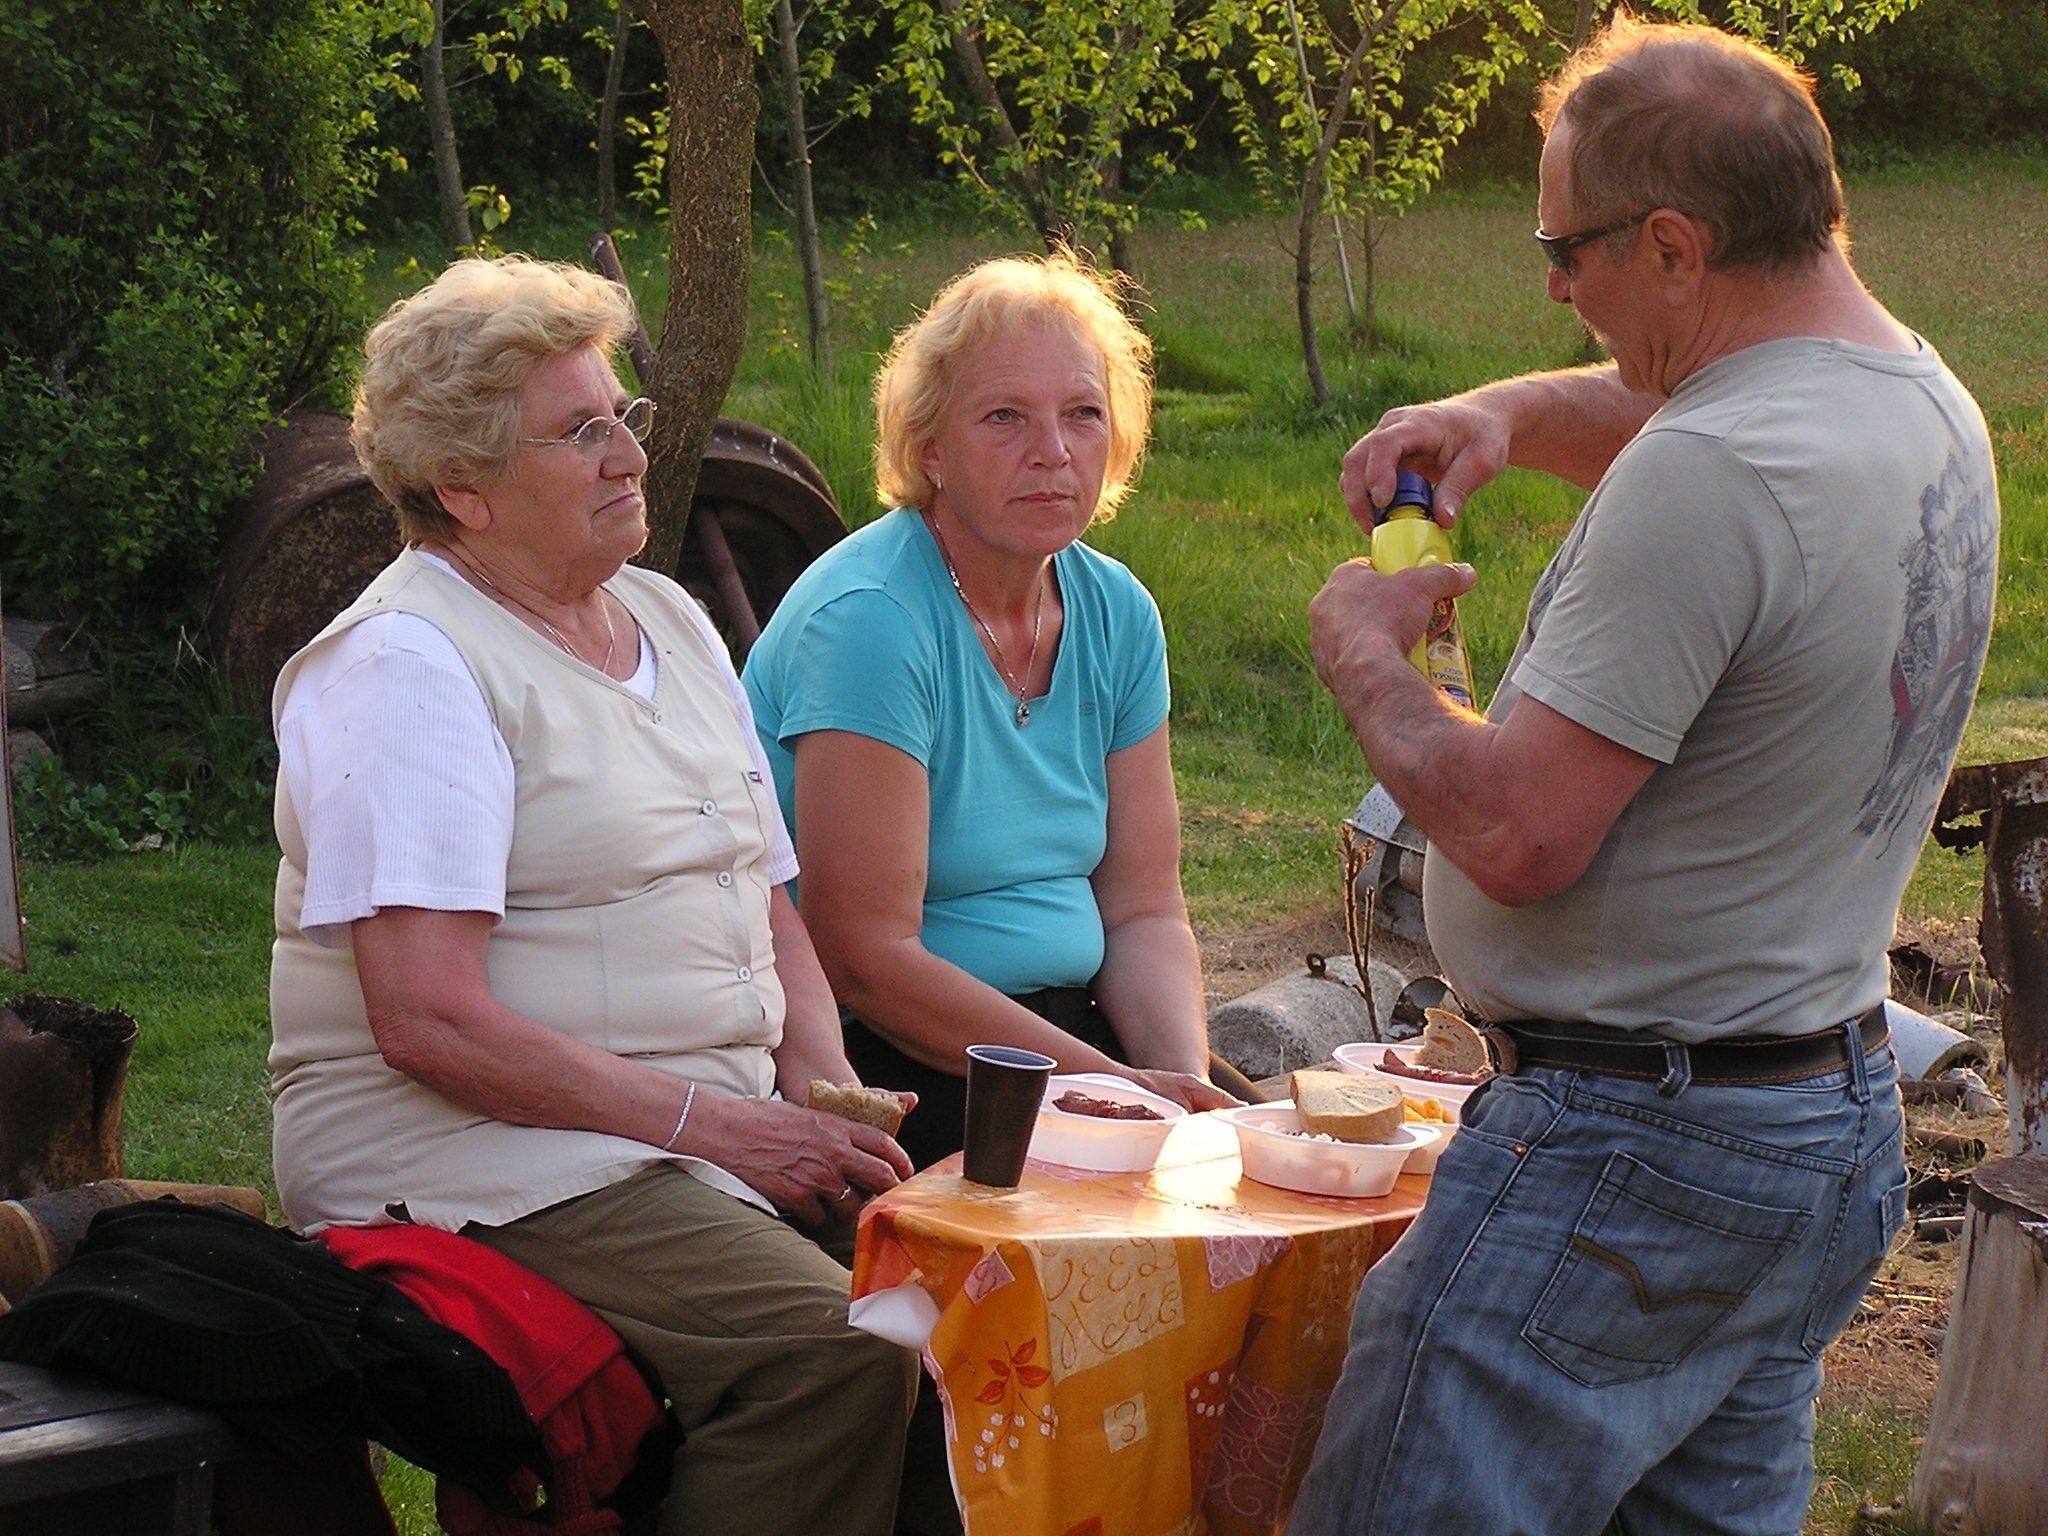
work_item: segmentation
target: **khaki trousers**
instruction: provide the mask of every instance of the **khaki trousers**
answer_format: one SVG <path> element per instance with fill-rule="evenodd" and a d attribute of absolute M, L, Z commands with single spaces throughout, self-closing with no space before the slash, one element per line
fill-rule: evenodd
<path fill-rule="evenodd" d="M 685 1432 L 660 1527 L 662 1536 L 891 1536 L 905 1432 L 917 1375 L 916 1355 L 848 1326 L 848 1271 L 793 1227 L 699 1182 L 673 1164 L 654 1164 L 622 1182 L 498 1227 L 470 1226 L 464 1233 L 546 1277 L 586 1304 L 647 1358 L 663 1380 Z"/>

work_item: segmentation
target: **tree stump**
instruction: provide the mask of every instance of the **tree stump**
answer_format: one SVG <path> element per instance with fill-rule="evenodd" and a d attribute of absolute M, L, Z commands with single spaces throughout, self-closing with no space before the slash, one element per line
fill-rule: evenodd
<path fill-rule="evenodd" d="M 137 1034 L 136 1022 L 124 1013 L 100 1010 L 75 1001 L 24 995 L 0 1011 L 0 1199 L 19 1199 L 123 1174 L 121 1118 L 125 1081 Z"/>
<path fill-rule="evenodd" d="M 1943 1348 L 1936 1399 L 1912 1485 L 1911 1504 L 1922 1525 L 1936 1536 L 2039 1536 L 2048 1530 L 2048 1153 L 2038 1152 L 1983 1163 L 1973 1177 L 1958 1282 Z"/>

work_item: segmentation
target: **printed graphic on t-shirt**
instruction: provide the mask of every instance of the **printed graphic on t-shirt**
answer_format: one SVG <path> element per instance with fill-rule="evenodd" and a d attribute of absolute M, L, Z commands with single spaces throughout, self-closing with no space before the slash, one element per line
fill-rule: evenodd
<path fill-rule="evenodd" d="M 1885 763 L 1862 801 L 1856 826 L 1865 836 L 1883 835 L 1880 858 L 1910 818 L 1914 837 L 1944 779 L 1974 696 L 1991 619 L 1996 580 L 1997 524 L 1992 487 L 1971 481 L 1963 465 L 1951 454 L 1937 483 L 1922 489 L 1919 535 L 1904 546 L 1899 561 L 1906 574 L 1904 624 L 1890 673 L 1894 716 Z"/>

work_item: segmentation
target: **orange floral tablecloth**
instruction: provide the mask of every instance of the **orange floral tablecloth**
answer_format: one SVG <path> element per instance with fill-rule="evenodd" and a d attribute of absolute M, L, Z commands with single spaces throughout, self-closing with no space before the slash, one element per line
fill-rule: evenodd
<path fill-rule="evenodd" d="M 872 1202 L 861 1216 L 853 1284 L 857 1322 L 869 1297 L 913 1285 L 930 1298 L 893 1297 L 936 1319 L 924 1348 L 945 1405 L 953 1475 L 969 1536 L 1242 1536 L 1277 1531 L 1303 1476 L 1343 1359 L 1353 1301 L 1363 1272 L 1389 1249 L 1422 1205 L 1427 1180 L 1404 1176 L 1383 1200 L 1351 1200 L 1295 1193 L 1242 1179 L 1233 1132 L 1208 1117 L 1191 1117 L 1175 1131 L 1153 1172 L 1103 1175 L 1032 1160 L 1016 1191 L 967 1184 L 954 1156 Z"/>

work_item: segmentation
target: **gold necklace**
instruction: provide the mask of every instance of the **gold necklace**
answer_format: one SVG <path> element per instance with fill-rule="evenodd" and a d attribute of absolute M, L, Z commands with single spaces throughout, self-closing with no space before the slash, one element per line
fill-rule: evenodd
<path fill-rule="evenodd" d="M 970 617 L 989 641 L 999 669 L 1018 702 L 1013 716 L 1016 726 L 1021 728 L 1029 723 L 1028 684 L 1041 640 L 1045 584 L 1042 571 L 1034 611 L 1032 642 L 1022 682 L 1014 673 L 993 630 L 977 611 L 962 587 L 935 516 L 927 519 L 954 588 Z"/>
<path fill-rule="evenodd" d="M 504 605 L 517 608 L 533 618 L 558 648 L 584 665 L 588 665 L 562 631 L 534 609 L 505 593 L 475 564 L 465 560 L 462 567 L 481 582 L 491 596 Z M 616 635 L 608 604 L 604 600 L 603 589 L 598 588 L 598 599 L 607 637 L 607 645 L 602 665 L 597 669 L 608 675 L 615 655 Z"/>

